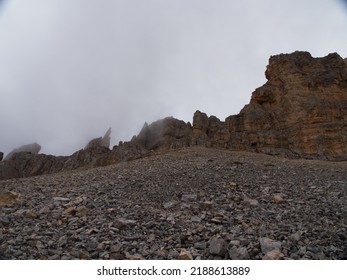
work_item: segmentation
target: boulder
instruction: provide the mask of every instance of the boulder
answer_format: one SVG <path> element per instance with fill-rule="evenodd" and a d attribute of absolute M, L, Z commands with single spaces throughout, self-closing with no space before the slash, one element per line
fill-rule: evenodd
<path fill-rule="evenodd" d="M 213 116 L 208 117 L 206 114 L 199 111 L 194 112 L 193 121 L 193 144 L 195 145 L 199 145 L 210 146 L 211 144 L 211 140 L 217 132 L 223 128 L 223 124 L 217 117 Z"/>
<path fill-rule="evenodd" d="M 0 152 L 0 162 L 3 158 L 3 154 L 4 156 L 3 152 Z"/>
<path fill-rule="evenodd" d="M 261 237 L 263 238 L 259 238 L 259 241 L 261 248 L 263 254 L 266 254 L 271 251 L 276 250 L 280 251 L 282 245 L 280 241 L 278 241 L 265 237 Z"/>
<path fill-rule="evenodd" d="M 24 152 L 34 154 L 38 154 L 41 149 L 41 147 L 40 145 L 36 143 L 34 143 L 30 144 L 24 145 L 11 151 L 5 158 L 4 160 L 9 160 L 15 153 Z"/>

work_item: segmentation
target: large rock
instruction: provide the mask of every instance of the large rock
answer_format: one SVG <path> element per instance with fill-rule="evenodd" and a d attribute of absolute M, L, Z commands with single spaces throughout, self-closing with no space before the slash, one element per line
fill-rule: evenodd
<path fill-rule="evenodd" d="M 11 151 L 5 158 L 4 160 L 9 160 L 15 153 L 24 152 L 34 154 L 38 154 L 41 149 L 41 147 L 40 145 L 36 143 L 34 143 L 30 144 L 24 145 Z"/>
<path fill-rule="evenodd" d="M 4 156 L 3 152 L 0 152 L 0 162 L 3 158 L 3 154 Z"/>
<path fill-rule="evenodd" d="M 264 85 L 253 92 L 250 103 L 243 108 L 239 114 L 228 117 L 224 122 L 218 123 L 217 129 L 213 126 L 207 124 L 207 116 L 195 118 L 193 123 L 194 135 L 198 134 L 198 138 L 202 140 L 201 133 L 207 136 L 205 141 L 209 146 L 224 147 L 235 150 L 246 150 L 271 154 L 277 154 L 294 157 L 335 160 L 347 160 L 347 66 L 345 62 L 338 54 L 334 53 L 322 58 L 313 58 L 308 52 L 296 52 L 291 54 L 283 54 L 271 57 L 265 74 L 268 81 Z"/>
<path fill-rule="evenodd" d="M 217 117 L 213 116 L 208 117 L 206 114 L 199 111 L 194 112 L 193 121 L 193 144 L 196 145 L 201 145 L 210 146 L 211 144 L 211 139 L 213 139 L 215 134 L 220 130 L 223 128 L 223 124 Z"/>

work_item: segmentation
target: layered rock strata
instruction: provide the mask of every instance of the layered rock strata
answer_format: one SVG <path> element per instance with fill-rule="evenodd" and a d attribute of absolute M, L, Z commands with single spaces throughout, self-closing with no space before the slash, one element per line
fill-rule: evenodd
<path fill-rule="evenodd" d="M 272 56 L 265 73 L 268 80 L 264 85 L 253 92 L 250 103 L 243 108 L 239 114 L 228 117 L 224 122 L 209 118 L 198 111 L 194 116 L 193 129 L 197 139 L 204 139 L 206 145 L 226 148 L 234 150 L 246 150 L 271 154 L 314 159 L 335 160 L 347 160 L 347 64 L 340 56 L 335 53 L 322 58 L 313 58 L 308 52 L 294 52 L 296 53 Z"/>

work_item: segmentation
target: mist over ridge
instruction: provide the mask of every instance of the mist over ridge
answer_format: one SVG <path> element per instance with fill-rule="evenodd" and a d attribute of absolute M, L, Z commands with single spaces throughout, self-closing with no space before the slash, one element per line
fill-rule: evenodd
<path fill-rule="evenodd" d="M 341 1 L 282 1 L 280 5 L 275 1 L 265 1 L 256 4 L 252 1 L 243 1 L 237 4 L 232 1 L 220 1 L 217 6 L 214 1 L 176 1 L 172 2 L 156 1 L 75 1 L 69 4 L 58 1 L 31 1 L 15 0 L 0 2 L 0 101 L 3 106 L 0 111 L 0 150 L 6 154 L 15 148 L 24 144 L 38 142 L 42 147 L 41 153 L 60 155 L 68 155 L 85 146 L 91 138 L 102 136 L 108 128 L 112 127 L 111 146 L 130 139 L 133 135 L 138 134 L 144 124 L 169 116 L 191 122 L 194 111 L 200 110 L 223 120 L 227 116 L 238 113 L 249 101 L 252 92 L 266 81 L 264 71 L 270 55 L 307 49 L 313 56 L 323 56 L 336 51 L 343 57 L 347 57 L 345 27 L 347 23 L 346 10 L 342 9 Z"/>

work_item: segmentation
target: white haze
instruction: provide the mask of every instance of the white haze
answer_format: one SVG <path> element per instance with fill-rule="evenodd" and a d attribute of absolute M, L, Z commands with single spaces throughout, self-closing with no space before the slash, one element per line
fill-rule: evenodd
<path fill-rule="evenodd" d="M 347 58 L 347 10 L 342 1 L 326 0 L 173 0 L 7 0 L 0 5 L 0 150 L 6 153 L 20 145 L 37 142 L 42 146 L 41 152 L 51 154 L 69 154 L 85 146 L 91 138 L 102 136 L 108 128 L 112 127 L 112 146 L 120 140 L 128 140 L 141 129 L 144 122 L 151 122 L 169 115 L 190 122 L 195 110 L 200 110 L 223 119 L 229 115 L 238 113 L 249 100 L 252 92 L 266 81 L 264 73 L 270 55 L 301 50 L 309 51 L 314 56 L 324 56 L 333 51 Z"/>

